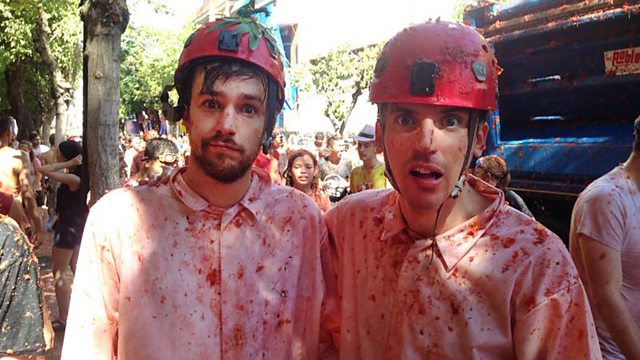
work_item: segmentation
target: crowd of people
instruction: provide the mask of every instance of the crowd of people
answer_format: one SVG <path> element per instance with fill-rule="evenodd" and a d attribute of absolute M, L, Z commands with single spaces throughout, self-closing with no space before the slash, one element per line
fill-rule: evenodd
<path fill-rule="evenodd" d="M 41 356 L 52 344 L 53 335 L 41 291 L 33 249 L 50 219 L 56 218 L 53 256 L 58 315 L 52 327 L 65 330 L 63 359 L 92 358 L 332 358 L 357 359 L 444 358 L 582 358 L 593 359 L 640 358 L 639 304 L 637 255 L 640 244 L 640 116 L 634 123 L 635 140 L 629 160 L 587 187 L 574 208 L 569 251 L 557 236 L 536 221 L 521 198 L 508 188 L 510 176 L 505 161 L 498 156 L 484 156 L 488 113 L 496 109 L 497 79 L 500 69 L 487 41 L 471 27 L 437 20 L 415 25 L 395 35 L 382 50 L 374 74 L 369 100 L 378 106 L 378 120 L 347 139 L 318 132 L 312 139 L 285 133 L 274 125 L 284 99 L 283 65 L 269 37 L 232 32 L 242 26 L 256 27 L 251 34 L 265 34 L 260 23 L 229 19 L 203 25 L 185 43 L 174 77 L 186 134 L 179 136 L 145 127 L 139 136 L 121 136 L 121 187 L 104 196 L 89 210 L 81 174 L 82 146 L 71 139 L 45 149 L 36 133 L 14 150 L 15 124 L 6 116 L 0 117 L 0 230 L 3 297 L 26 299 L 2 304 L 0 355 L 23 357 Z M 41 210 L 55 187 L 55 212 L 50 216 Z M 27 311 L 34 317 L 21 322 Z"/>

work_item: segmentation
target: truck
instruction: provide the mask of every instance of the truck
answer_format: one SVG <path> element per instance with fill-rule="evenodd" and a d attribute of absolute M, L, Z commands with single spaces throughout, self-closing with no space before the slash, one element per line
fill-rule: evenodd
<path fill-rule="evenodd" d="M 464 14 L 464 22 L 474 27 L 486 37 L 494 49 L 499 65 L 503 70 L 499 77 L 498 109 L 489 115 L 489 130 L 486 153 L 498 155 L 506 159 L 512 178 L 509 188 L 521 195 L 539 221 L 567 241 L 572 209 L 578 195 L 591 182 L 627 159 L 633 142 L 633 122 L 640 114 L 640 2 L 609 0 L 523 0 L 498 3 L 484 1 L 479 5 L 467 9 Z"/>

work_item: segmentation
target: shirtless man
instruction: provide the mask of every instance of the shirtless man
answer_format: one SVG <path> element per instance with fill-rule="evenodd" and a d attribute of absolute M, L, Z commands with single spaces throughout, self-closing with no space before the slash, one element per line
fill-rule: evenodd
<path fill-rule="evenodd" d="M 42 221 L 39 214 L 35 199 L 35 194 L 29 183 L 29 175 L 30 161 L 28 156 L 25 152 L 11 148 L 9 145 L 14 139 L 17 133 L 17 127 L 13 118 L 6 115 L 0 115 L 0 191 L 8 193 L 12 195 L 24 204 L 27 215 L 35 229 L 25 229 L 25 232 L 32 240 L 36 245 L 44 230 Z"/>

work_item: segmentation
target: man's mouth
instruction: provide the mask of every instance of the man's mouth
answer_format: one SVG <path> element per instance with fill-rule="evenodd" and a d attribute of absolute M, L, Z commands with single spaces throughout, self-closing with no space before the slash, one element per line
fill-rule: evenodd
<path fill-rule="evenodd" d="M 441 172 L 431 170 L 423 169 L 412 169 L 410 172 L 411 175 L 417 177 L 424 179 L 429 179 L 436 180 L 442 177 L 443 176 Z"/>
<path fill-rule="evenodd" d="M 206 143 L 208 147 L 212 147 L 213 148 L 230 150 L 235 151 L 240 151 L 238 146 L 235 145 L 231 143 L 225 142 L 210 141 Z"/>

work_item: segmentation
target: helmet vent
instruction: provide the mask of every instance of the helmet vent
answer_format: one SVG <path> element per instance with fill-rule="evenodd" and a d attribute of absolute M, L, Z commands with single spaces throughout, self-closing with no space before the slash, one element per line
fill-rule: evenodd
<path fill-rule="evenodd" d="M 472 69 L 477 80 L 477 81 L 482 82 L 486 81 L 488 73 L 488 71 L 487 66 L 482 62 L 477 60 L 472 63 Z"/>
<path fill-rule="evenodd" d="M 437 76 L 438 76 L 439 68 L 437 64 L 429 62 L 418 62 L 414 64 L 411 79 L 411 93 L 414 95 L 420 95 L 431 96 L 435 90 L 435 84 Z"/>
<path fill-rule="evenodd" d="M 381 56 L 377 61 L 375 65 L 374 71 L 374 75 L 379 75 L 385 69 L 387 64 L 387 60 L 385 57 Z"/>
<path fill-rule="evenodd" d="M 238 52 L 239 48 L 240 40 L 239 34 L 235 33 L 231 30 L 221 30 L 218 41 L 218 49 L 222 51 Z"/>

